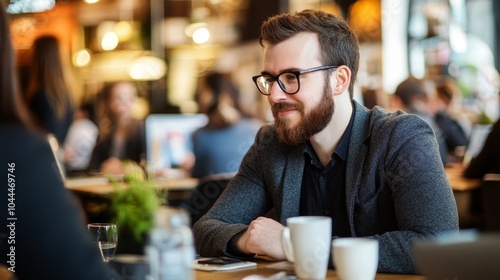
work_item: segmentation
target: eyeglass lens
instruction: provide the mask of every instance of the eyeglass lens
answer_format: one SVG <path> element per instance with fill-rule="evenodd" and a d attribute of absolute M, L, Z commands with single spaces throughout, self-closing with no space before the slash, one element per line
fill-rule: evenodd
<path fill-rule="evenodd" d="M 285 72 L 280 74 L 277 78 L 277 82 L 282 90 L 287 93 L 290 94 L 296 93 L 299 89 L 299 83 L 298 78 L 296 74 L 292 73 Z M 272 77 L 266 76 L 261 76 L 257 78 L 257 84 L 261 92 L 265 94 L 269 94 L 272 88 L 274 80 Z"/>

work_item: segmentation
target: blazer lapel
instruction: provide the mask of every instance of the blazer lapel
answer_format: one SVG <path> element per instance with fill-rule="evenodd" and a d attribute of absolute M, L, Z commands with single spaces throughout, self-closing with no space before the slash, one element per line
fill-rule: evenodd
<path fill-rule="evenodd" d="M 293 148 L 286 158 L 283 182 L 283 194 L 282 209 L 280 217 L 280 222 L 285 225 L 287 218 L 297 216 L 299 215 L 301 190 L 304 166 L 304 158 L 303 153 L 304 149 L 304 145 L 300 145 Z"/>
<path fill-rule="evenodd" d="M 352 235 L 356 236 L 354 224 L 354 208 L 360 185 L 362 170 L 368 149 L 367 148 L 366 142 L 370 137 L 369 120 L 370 122 L 370 111 L 366 108 L 356 102 L 353 102 L 356 112 L 352 129 L 346 167 L 346 204 L 349 222 Z"/>

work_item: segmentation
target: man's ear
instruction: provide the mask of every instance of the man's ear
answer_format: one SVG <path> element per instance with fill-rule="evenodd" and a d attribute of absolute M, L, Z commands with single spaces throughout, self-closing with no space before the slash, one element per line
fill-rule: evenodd
<path fill-rule="evenodd" d="M 336 81 L 334 91 L 334 95 L 338 95 L 348 90 L 348 88 L 350 84 L 351 75 L 351 71 L 347 66 L 343 65 L 338 67 L 334 73 L 335 75 L 334 74 Z"/>

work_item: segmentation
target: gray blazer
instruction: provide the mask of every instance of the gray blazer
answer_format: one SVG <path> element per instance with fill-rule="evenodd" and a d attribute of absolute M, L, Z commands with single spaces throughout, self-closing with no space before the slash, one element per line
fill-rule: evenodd
<path fill-rule="evenodd" d="M 379 240 L 379 272 L 414 273 L 415 269 L 411 248 L 413 242 L 418 239 L 431 236 L 445 231 L 458 231 L 458 216 L 454 196 L 445 174 L 434 133 L 427 123 L 417 116 L 401 112 L 389 113 L 378 107 L 370 110 L 354 101 L 355 115 L 347 158 L 346 173 L 346 197 L 349 225 L 353 236 L 375 238 Z M 279 142 L 273 125 L 266 125 L 259 131 L 254 144 L 246 155 L 237 174 L 230 182 L 210 211 L 193 226 L 197 250 L 203 256 L 228 255 L 227 243 L 236 234 L 246 229 L 251 221 L 273 209 L 279 222 L 285 225 L 287 218 L 299 215 L 300 196 L 304 165 L 304 145 L 290 146 Z"/>

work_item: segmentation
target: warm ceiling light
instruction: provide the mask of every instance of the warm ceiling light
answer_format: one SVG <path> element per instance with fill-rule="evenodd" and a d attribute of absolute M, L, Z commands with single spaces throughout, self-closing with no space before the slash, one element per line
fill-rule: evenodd
<path fill-rule="evenodd" d="M 185 35 L 190 38 L 193 37 L 194 32 L 199 29 L 205 27 L 207 27 L 207 24 L 204 22 L 199 22 L 195 23 L 192 23 L 187 26 L 186 27 L 184 31 Z"/>
<path fill-rule="evenodd" d="M 197 44 L 203 44 L 208 42 L 210 38 L 210 32 L 206 27 L 202 27 L 196 30 L 195 30 L 192 36 L 193 41 Z"/>
<path fill-rule="evenodd" d="M 73 55 L 73 64 L 77 67 L 83 67 L 89 65 L 89 64 L 91 60 L 91 55 L 89 51 L 85 49 L 84 49 L 77 52 Z"/>
<path fill-rule="evenodd" d="M 164 76 L 166 72 L 166 67 L 165 62 L 161 59 L 156 57 L 150 56 L 143 56 L 138 58 L 134 61 L 130 67 L 128 72 L 131 78 L 135 80 L 157 80 Z"/>
<path fill-rule="evenodd" d="M 185 35 L 192 38 L 193 42 L 197 44 L 203 44 L 208 42 L 211 36 L 210 32 L 206 23 L 204 22 L 200 22 L 196 23 L 193 23 L 189 25 L 185 28 Z"/>
<path fill-rule="evenodd" d="M 93 4 L 99 2 L 99 0 L 85 0 L 85 2 L 89 4 Z"/>
<path fill-rule="evenodd" d="M 165 74 L 167 70 L 167 66 L 164 60 L 160 58 L 152 56 L 149 51 L 131 50 L 120 50 L 116 51 L 102 52 L 93 55 L 89 71 L 88 70 L 89 79 L 110 82 L 110 81 L 139 80 L 137 81 L 156 80 L 162 78 Z"/>
<path fill-rule="evenodd" d="M 130 40 L 130 39 L 132 35 L 132 26 L 130 22 L 126 21 L 121 21 L 117 23 L 116 23 L 114 27 L 114 30 L 118 37 L 121 42 Z"/>
<path fill-rule="evenodd" d="M 103 37 L 101 42 L 101 46 L 103 50 L 110 51 L 108 50 L 113 50 L 118 46 L 119 40 L 118 35 L 114 32 L 107 32 Z"/>

